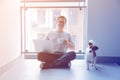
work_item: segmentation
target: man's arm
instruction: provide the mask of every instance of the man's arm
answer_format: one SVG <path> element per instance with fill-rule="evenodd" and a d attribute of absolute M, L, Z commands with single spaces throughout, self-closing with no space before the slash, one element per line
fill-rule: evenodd
<path fill-rule="evenodd" d="M 65 41 L 63 43 L 69 47 L 70 49 L 74 50 L 75 48 L 74 44 L 67 40 L 63 40 Z"/>

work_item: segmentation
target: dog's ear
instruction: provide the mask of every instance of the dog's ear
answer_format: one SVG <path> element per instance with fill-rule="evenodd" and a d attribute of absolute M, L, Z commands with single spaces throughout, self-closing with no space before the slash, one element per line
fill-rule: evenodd
<path fill-rule="evenodd" d="M 96 46 L 95 46 L 91 49 L 94 51 L 98 50 L 99 48 Z"/>

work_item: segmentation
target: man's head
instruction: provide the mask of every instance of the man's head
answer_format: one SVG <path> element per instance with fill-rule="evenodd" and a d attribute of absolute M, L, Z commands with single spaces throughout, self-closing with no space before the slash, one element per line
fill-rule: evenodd
<path fill-rule="evenodd" d="M 63 30 L 63 29 L 65 25 L 67 20 L 66 19 L 64 16 L 59 16 L 57 19 L 57 23 L 58 29 Z"/>

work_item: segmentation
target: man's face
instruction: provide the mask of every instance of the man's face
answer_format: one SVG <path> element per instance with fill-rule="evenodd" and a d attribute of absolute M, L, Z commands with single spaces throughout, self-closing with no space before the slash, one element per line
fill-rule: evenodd
<path fill-rule="evenodd" d="M 60 18 L 57 20 L 57 24 L 59 28 L 59 29 L 63 29 L 66 22 L 64 18 Z"/>

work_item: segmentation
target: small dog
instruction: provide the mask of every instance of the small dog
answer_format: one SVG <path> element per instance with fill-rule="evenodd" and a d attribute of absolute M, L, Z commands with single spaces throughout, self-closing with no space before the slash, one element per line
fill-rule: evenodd
<path fill-rule="evenodd" d="M 87 66 L 87 70 L 89 70 L 89 65 L 91 62 L 93 67 L 94 66 L 97 71 L 96 62 L 96 50 L 98 50 L 98 47 L 94 45 L 94 41 L 92 40 L 91 39 L 88 43 L 88 48 L 86 48 L 86 52 L 85 57 Z"/>

